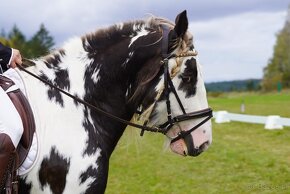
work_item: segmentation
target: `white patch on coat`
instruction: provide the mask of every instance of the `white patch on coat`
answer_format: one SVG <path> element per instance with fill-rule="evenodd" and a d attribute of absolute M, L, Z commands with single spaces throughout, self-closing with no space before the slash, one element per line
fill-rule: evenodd
<path fill-rule="evenodd" d="M 92 59 L 89 59 L 87 56 L 88 53 L 83 49 L 82 40 L 79 38 L 75 38 L 65 44 L 63 48 L 64 48 L 66 54 L 63 59 L 62 64 L 61 62 L 60 67 L 65 69 L 69 66 L 68 70 L 69 68 L 70 89 L 70 93 L 75 94 L 76 94 L 80 97 L 83 97 L 85 93 L 84 84 L 83 86 L 84 80 L 84 76 L 86 68 L 92 63 Z"/>
<path fill-rule="evenodd" d="M 99 76 L 100 68 L 97 69 L 95 69 L 93 74 L 92 74 L 91 78 L 93 81 L 93 83 L 97 84 L 100 79 L 100 74 Z"/>
<path fill-rule="evenodd" d="M 130 52 L 129 51 L 128 57 L 126 59 L 121 65 L 123 68 L 127 66 L 126 65 L 130 60 L 133 55 L 134 55 L 134 51 Z"/>
<path fill-rule="evenodd" d="M 137 35 L 133 37 L 132 38 L 128 47 L 129 47 L 139 38 L 148 34 L 150 32 L 148 31 L 143 27 L 145 26 L 143 26 L 140 31 L 137 31 Z M 133 31 L 138 30 L 138 26 L 140 25 L 136 26 L 136 25 L 132 28 L 135 30 Z"/>
<path fill-rule="evenodd" d="M 125 96 L 128 97 L 129 93 L 129 91 L 131 91 L 132 86 L 131 83 L 128 87 L 128 90 L 127 88 Z"/>
<path fill-rule="evenodd" d="M 116 27 L 118 30 L 122 30 L 124 26 L 124 23 L 118 23 L 117 25 L 116 23 Z"/>

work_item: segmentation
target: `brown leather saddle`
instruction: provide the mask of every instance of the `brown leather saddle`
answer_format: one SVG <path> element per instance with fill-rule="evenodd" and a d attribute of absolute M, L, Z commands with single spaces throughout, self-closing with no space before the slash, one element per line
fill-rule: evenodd
<path fill-rule="evenodd" d="M 28 101 L 25 96 L 21 91 L 20 89 L 18 89 L 7 92 L 7 94 L 13 103 L 17 110 L 22 120 L 23 126 L 24 129 L 23 134 L 17 148 L 17 151 L 19 159 L 17 163 L 16 169 L 17 169 L 21 166 L 28 154 L 30 148 L 32 144 L 33 136 L 33 135 L 35 131 L 35 123 L 33 113 Z M 13 81 L 10 79 L 4 76 L 0 75 L 0 87 L 2 87 L 4 91 L 7 91 L 11 86 L 15 85 Z"/>

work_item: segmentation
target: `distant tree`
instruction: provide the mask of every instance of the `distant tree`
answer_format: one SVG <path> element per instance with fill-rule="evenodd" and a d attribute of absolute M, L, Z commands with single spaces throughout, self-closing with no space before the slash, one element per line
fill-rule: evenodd
<path fill-rule="evenodd" d="M 50 36 L 48 31 L 45 27 L 44 24 L 41 24 L 40 28 L 36 33 L 27 43 L 29 53 L 29 57 L 38 57 L 47 54 L 50 49 L 54 46 L 54 42 L 52 37 Z"/>
<path fill-rule="evenodd" d="M 22 55 L 25 56 L 26 54 L 26 39 L 24 35 L 16 25 L 14 25 L 12 29 L 8 34 L 7 40 L 8 46 L 15 48 L 16 48 L 21 51 Z"/>
<path fill-rule="evenodd" d="M 10 45 L 9 41 L 3 36 L 0 36 L 0 42 L 4 45 Z"/>
<path fill-rule="evenodd" d="M 253 80 L 248 80 L 246 84 L 246 90 L 249 91 L 253 91 L 255 88 L 255 84 Z"/>
<path fill-rule="evenodd" d="M 1 29 L 0 38 L 6 37 L 6 33 L 4 29 Z"/>
<path fill-rule="evenodd" d="M 277 85 L 278 82 L 282 83 L 284 88 L 285 87 L 290 87 L 290 21 L 286 21 L 284 28 L 278 33 L 276 43 L 274 47 L 273 57 L 269 60 L 268 64 L 264 69 L 264 74 L 262 82 L 262 86 L 263 90 L 272 90 L 276 89 Z"/>
<path fill-rule="evenodd" d="M 44 24 L 41 24 L 39 30 L 34 34 L 30 40 L 27 40 L 25 36 L 16 25 L 14 25 L 11 31 L 6 35 L 6 34 L 2 29 L 0 40 L 3 44 L 11 47 L 19 49 L 21 52 L 23 57 L 28 58 L 33 58 L 41 56 L 46 54 L 51 50 L 54 45 L 54 41 L 52 36 L 50 36 L 49 31 L 45 28 Z"/>
<path fill-rule="evenodd" d="M 229 92 L 230 91 L 238 91 L 237 87 L 234 85 L 230 86 Z"/>

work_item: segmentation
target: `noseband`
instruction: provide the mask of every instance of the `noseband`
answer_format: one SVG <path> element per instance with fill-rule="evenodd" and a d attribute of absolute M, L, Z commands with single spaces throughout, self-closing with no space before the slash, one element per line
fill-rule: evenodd
<path fill-rule="evenodd" d="M 212 108 L 207 108 L 196 112 L 186 113 L 185 109 L 180 99 L 172 82 L 169 71 L 168 64 L 168 60 L 172 58 L 178 58 L 192 56 L 196 56 L 198 52 L 191 51 L 177 55 L 173 54 L 168 54 L 168 36 L 170 31 L 168 27 L 164 26 L 161 26 L 163 30 L 162 33 L 162 59 L 161 63 L 164 67 L 164 90 L 166 98 L 167 110 L 167 115 L 168 121 L 158 126 L 147 126 L 146 123 L 144 125 L 140 125 L 123 119 L 105 111 L 69 93 L 40 77 L 32 73 L 21 66 L 18 66 L 18 68 L 51 87 L 80 103 L 110 118 L 119 122 L 142 130 L 140 135 L 142 136 L 145 131 L 156 132 L 160 133 L 165 134 L 177 123 L 188 120 L 194 119 L 205 118 L 198 124 L 189 130 L 187 131 L 180 131 L 177 136 L 171 139 L 171 142 L 174 142 L 185 137 L 186 136 L 212 118 Z M 175 96 L 183 113 L 184 114 L 172 117 L 169 95 L 171 91 Z"/>

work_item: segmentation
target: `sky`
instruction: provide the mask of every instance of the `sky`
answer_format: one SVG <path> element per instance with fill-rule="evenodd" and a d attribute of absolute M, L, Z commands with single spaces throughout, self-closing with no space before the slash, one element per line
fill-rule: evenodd
<path fill-rule="evenodd" d="M 192 0 L 107 0 L 103 1 L 97 0 L 8 0 L 1 2 L 0 21 L 0 29 L 8 33 L 15 24 L 29 39 L 38 29 L 43 23 L 50 33 L 54 38 L 57 49 L 67 40 L 75 36 L 79 36 L 103 27 L 130 20 L 146 18 L 150 14 L 167 18 L 174 21 L 177 14 L 186 9 L 189 21 L 189 30 L 193 34 L 195 47 L 199 53 L 199 60 L 203 67 L 203 73 L 205 82 L 210 82 L 262 78 L 264 68 L 273 54 L 273 50 L 276 40 L 276 36 L 283 27 L 287 17 L 288 6 L 290 5 L 290 0 L 204 0 L 200 1 Z"/>

